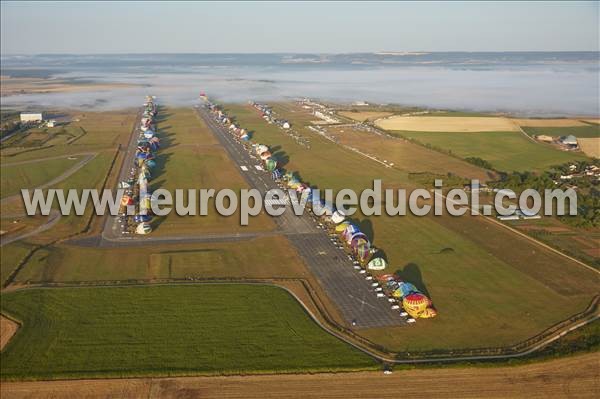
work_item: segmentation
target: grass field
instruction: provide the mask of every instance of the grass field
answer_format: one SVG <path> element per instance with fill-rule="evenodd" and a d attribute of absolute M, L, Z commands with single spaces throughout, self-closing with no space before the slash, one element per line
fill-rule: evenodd
<path fill-rule="evenodd" d="M 436 116 L 393 116 L 391 117 L 382 119 L 375 121 L 376 125 L 385 130 L 424 131 L 425 132 L 486 132 L 505 131 L 518 131 L 518 127 L 510 119 L 495 117 L 458 117 Z"/>
<path fill-rule="evenodd" d="M 600 125 L 596 125 L 582 124 L 582 126 L 562 127 L 523 127 L 523 129 L 529 136 L 544 135 L 555 137 L 569 135 L 573 135 L 578 138 L 600 138 Z"/>
<path fill-rule="evenodd" d="M 365 153 L 373 155 L 380 159 L 384 159 L 394 164 L 394 168 L 410 173 L 430 172 L 436 174 L 445 176 L 449 173 L 466 178 L 477 178 L 483 181 L 489 178 L 488 171 L 458 159 L 423 147 L 405 140 L 390 140 L 378 135 L 353 129 L 349 127 L 336 127 L 332 126 L 326 128 L 327 132 L 337 138 L 340 143 L 357 149 Z M 286 103 L 274 103 L 272 109 L 284 118 L 294 121 L 294 129 L 301 134 L 322 145 L 323 139 L 318 139 L 313 132 L 307 129 L 314 116 L 302 108 L 294 104 Z"/>
<path fill-rule="evenodd" d="M 69 282 L 119 280 L 123 281 L 183 278 L 189 277 L 210 278 L 307 278 L 306 269 L 286 239 L 282 237 L 274 236 L 239 242 L 206 244 L 186 244 L 105 249 L 101 248 L 89 248 L 63 244 L 44 248 L 36 253 L 17 276 L 16 282 Z M 13 259 L 19 255 L 15 247 Z"/>
<path fill-rule="evenodd" d="M 587 159 L 584 155 L 578 153 L 561 151 L 550 146 L 530 141 L 520 133 L 512 132 L 453 133 L 430 132 L 398 131 L 392 133 L 416 140 L 422 143 L 444 151 L 450 151 L 461 158 L 478 157 L 490 162 L 498 170 L 507 172 L 516 171 L 542 171 L 552 166 L 562 164 L 567 162 Z"/>
<path fill-rule="evenodd" d="M 390 265 L 388 272 L 400 271 L 401 275 L 428 293 L 439 311 L 437 319 L 420 322 L 408 329 L 404 328 L 367 331 L 369 337 L 390 347 L 401 350 L 424 350 L 438 348 L 459 348 L 503 345 L 518 342 L 585 308 L 597 290 L 595 274 L 480 218 L 427 217 L 374 217 L 366 218 L 356 214 L 353 218 L 376 246 L 383 249 Z M 310 136 L 311 148 L 307 149 L 300 146 L 274 126 L 266 124 L 250 107 L 231 105 L 227 107 L 242 125 L 254 131 L 254 140 L 274 146 L 289 158 L 286 168 L 299 171 L 303 179 L 322 188 L 340 189 L 347 186 L 359 191 L 371 185 L 374 177 L 382 178 L 384 183 L 406 187 L 405 175 L 400 171 L 387 168 L 315 135 Z M 486 137 L 495 133 L 483 133 Z M 464 133 L 473 137 L 478 134 Z"/>
<path fill-rule="evenodd" d="M 434 151 L 402 139 L 395 139 L 353 129 L 348 127 L 342 128 L 332 128 L 326 128 L 341 144 L 356 148 L 362 152 L 387 161 L 394 164 L 394 168 L 399 168 L 411 173 L 432 173 L 444 177 L 449 173 L 468 179 L 478 179 L 483 182 L 488 180 L 495 174 L 491 172 L 445 154 Z"/>
<path fill-rule="evenodd" d="M 84 377 L 113 377 L 155 375 L 228 374 L 268 372 L 325 371 L 372 369 L 377 366 L 372 359 L 321 330 L 288 293 L 276 287 L 239 285 L 205 285 L 148 287 L 39 289 L 2 294 L 2 310 L 22 321 L 23 327 L 0 354 L 2 379 Z"/>
<path fill-rule="evenodd" d="M 2 165 L 1 182 L 1 197 L 3 198 L 20 193 L 20 189 L 25 188 L 33 189 L 57 177 L 76 164 L 79 160 L 70 160 L 67 158 L 48 160 L 22 165 L 17 165 L 13 166 L 7 165 Z"/>
<path fill-rule="evenodd" d="M 157 165 L 153 172 L 153 179 L 149 182 L 153 190 L 160 188 L 166 189 L 173 193 L 177 189 L 211 189 L 218 190 L 228 188 L 238 192 L 242 189 L 250 188 L 228 156 L 224 149 L 193 110 L 176 108 L 164 110 L 157 128 L 161 139 L 161 149 L 157 155 Z M 214 209 L 214 198 L 209 203 L 209 211 L 207 216 L 191 216 L 181 217 L 173 211 L 166 217 L 157 219 L 152 223 L 157 227 L 153 234 L 160 236 L 187 235 L 191 234 L 244 231 L 245 232 L 271 230 L 276 226 L 264 212 L 250 219 L 248 226 L 241 226 L 239 212 L 228 217 L 219 215 Z"/>
<path fill-rule="evenodd" d="M 554 218 L 547 217 L 539 220 L 531 220 L 511 221 L 510 225 L 536 238 L 541 241 L 548 243 L 564 252 L 600 269 L 600 230 L 596 229 L 585 229 L 573 227 L 559 221 Z"/>

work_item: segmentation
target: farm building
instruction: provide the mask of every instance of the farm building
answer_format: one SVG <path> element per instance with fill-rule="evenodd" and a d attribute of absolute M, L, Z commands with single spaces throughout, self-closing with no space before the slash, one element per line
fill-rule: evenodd
<path fill-rule="evenodd" d="M 570 146 L 577 146 L 578 144 L 577 139 L 576 137 L 572 135 L 567 135 L 569 136 L 562 136 L 560 137 L 560 141 L 563 145 Z"/>
<path fill-rule="evenodd" d="M 39 122 L 43 121 L 44 117 L 43 113 L 39 112 L 41 113 L 21 113 L 20 116 L 20 121 L 23 122 Z"/>

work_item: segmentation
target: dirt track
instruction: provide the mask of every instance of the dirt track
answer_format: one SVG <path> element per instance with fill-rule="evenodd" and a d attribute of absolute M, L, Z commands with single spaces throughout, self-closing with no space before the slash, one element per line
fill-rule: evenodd
<path fill-rule="evenodd" d="M 600 354 L 593 353 L 584 355 L 518 367 L 476 368 L 457 368 L 397 371 L 391 375 L 375 372 L 303 375 L 278 375 L 235 377 L 196 377 L 108 380 L 55 381 L 47 382 L 4 382 L 0 388 L 2 398 L 105 398 L 109 397 L 120 398 L 264 398 L 268 397 L 283 398 L 383 398 L 416 397 L 505 398 L 509 397 L 548 398 L 564 397 L 591 398 L 600 396 Z"/>

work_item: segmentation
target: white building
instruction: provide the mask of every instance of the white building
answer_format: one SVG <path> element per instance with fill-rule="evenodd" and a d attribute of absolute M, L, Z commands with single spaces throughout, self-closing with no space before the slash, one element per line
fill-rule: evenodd
<path fill-rule="evenodd" d="M 43 113 L 39 112 L 41 113 L 21 113 L 20 116 L 20 121 L 23 122 L 39 122 L 43 121 L 44 117 Z"/>
<path fill-rule="evenodd" d="M 56 121 L 54 120 L 50 120 L 48 121 L 47 122 L 47 127 L 52 128 L 56 126 Z"/>

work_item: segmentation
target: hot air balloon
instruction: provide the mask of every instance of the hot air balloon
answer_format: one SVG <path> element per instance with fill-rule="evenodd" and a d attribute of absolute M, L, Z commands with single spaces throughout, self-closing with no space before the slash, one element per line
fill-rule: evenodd
<path fill-rule="evenodd" d="M 133 205 L 134 203 L 133 199 L 129 196 L 128 195 L 124 195 L 121 200 L 121 205 L 124 206 Z"/>
<path fill-rule="evenodd" d="M 366 267 L 370 270 L 379 271 L 383 270 L 387 267 L 387 263 L 384 258 L 378 257 L 374 257 L 376 258 L 371 259 Z"/>
<path fill-rule="evenodd" d="M 342 210 L 337 210 L 332 214 L 331 218 L 332 222 L 336 224 L 342 223 L 345 219 L 345 215 Z"/>
<path fill-rule="evenodd" d="M 260 154 L 264 152 L 269 150 L 269 148 L 265 145 L 261 144 L 257 144 L 256 149 L 256 154 Z"/>
<path fill-rule="evenodd" d="M 339 234 L 341 234 L 350 224 L 350 222 L 346 221 L 343 222 L 339 224 L 335 227 L 335 232 Z"/>
<path fill-rule="evenodd" d="M 136 234 L 140 234 L 143 235 L 148 234 L 152 231 L 152 227 L 147 223 L 140 223 L 136 228 Z"/>
<path fill-rule="evenodd" d="M 144 163 L 146 164 L 149 169 L 153 169 L 156 165 L 156 161 L 152 159 L 146 159 Z"/>
<path fill-rule="evenodd" d="M 275 159 L 271 158 L 270 158 L 265 161 L 265 166 L 267 170 L 272 172 L 273 171 L 277 168 L 277 162 Z"/>
<path fill-rule="evenodd" d="M 271 175 L 274 180 L 277 180 L 281 178 L 282 176 L 281 170 L 279 169 L 275 169 L 272 173 L 272 175 Z"/>
<path fill-rule="evenodd" d="M 148 215 L 136 215 L 133 217 L 133 221 L 136 223 L 146 223 L 151 221 L 152 220 L 152 216 Z"/>
<path fill-rule="evenodd" d="M 403 298 L 402 303 L 404 309 L 409 315 L 415 319 L 421 317 L 425 310 L 431 306 L 431 301 L 426 296 L 419 292 L 415 292 L 408 295 Z M 432 317 L 428 311 L 428 317 Z"/>

